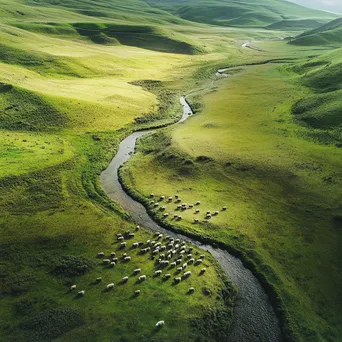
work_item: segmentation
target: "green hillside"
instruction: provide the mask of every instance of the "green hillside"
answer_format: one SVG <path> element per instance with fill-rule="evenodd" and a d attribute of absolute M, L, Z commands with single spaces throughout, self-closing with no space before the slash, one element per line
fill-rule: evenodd
<path fill-rule="evenodd" d="M 342 18 L 337 19 L 332 21 L 324 25 L 309 31 L 307 31 L 291 40 L 289 44 L 298 45 L 312 46 L 319 45 L 319 46 L 326 45 L 337 45 L 335 44 L 342 45 Z"/>
<path fill-rule="evenodd" d="M 165 0 L 146 0 L 149 4 L 153 5 L 177 15 L 184 19 L 192 21 L 225 26 L 245 26 L 264 27 L 278 22 L 283 20 L 306 19 L 314 20 L 321 19 L 332 19 L 337 17 L 335 15 L 302 7 L 290 2 L 279 0 L 263 0 L 259 1 L 249 0 L 244 1 L 234 0 L 224 0 L 220 1 L 216 0 L 173 0 L 169 1 Z"/>
<path fill-rule="evenodd" d="M 267 29 L 274 30 L 292 31 L 297 30 L 307 30 L 316 28 L 321 26 L 327 21 L 315 19 L 286 19 L 272 24 L 266 27 Z"/>
<path fill-rule="evenodd" d="M 293 70 L 301 75 L 300 82 L 311 90 L 311 94 L 298 101 L 293 107 L 293 112 L 296 118 L 316 129 L 327 129 L 336 131 L 336 135 L 341 134 L 342 124 L 342 48 L 329 53 L 325 54 L 317 58 L 312 59 L 305 63 L 294 66 Z"/>

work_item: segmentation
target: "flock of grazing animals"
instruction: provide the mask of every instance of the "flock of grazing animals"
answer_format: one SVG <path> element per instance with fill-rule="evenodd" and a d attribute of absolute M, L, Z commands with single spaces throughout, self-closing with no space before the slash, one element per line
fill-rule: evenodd
<path fill-rule="evenodd" d="M 116 236 L 118 244 L 118 251 L 109 253 L 108 256 L 103 252 L 97 253 L 97 258 L 102 260 L 102 265 L 108 268 L 114 268 L 120 263 L 130 263 L 133 258 L 126 253 L 136 251 L 140 247 L 138 254 L 144 255 L 148 255 L 150 259 L 155 261 L 156 269 L 150 278 L 162 277 L 163 281 L 168 281 L 172 277 L 171 272 L 174 271 L 175 276 L 173 280 L 173 284 L 178 284 L 192 276 L 192 271 L 188 269 L 192 265 L 194 270 L 196 266 L 202 264 L 205 257 L 203 253 L 196 259 L 193 254 L 193 247 L 187 247 L 186 242 L 179 239 L 175 239 L 169 236 L 165 236 L 159 232 L 154 233 L 154 240 L 149 239 L 145 242 L 141 241 L 132 243 L 129 249 L 127 245 L 127 241 L 132 241 L 136 235 L 127 230 L 125 233 L 118 233 Z M 136 283 L 141 283 L 147 280 L 147 275 L 142 273 L 142 268 L 135 268 L 132 273 L 133 278 L 138 276 Z M 110 291 L 115 288 L 114 281 L 106 285 L 105 290 Z M 121 278 L 121 284 L 126 284 L 130 280 L 128 275 Z M 77 296 L 81 297 L 85 295 L 85 290 L 77 291 Z M 188 290 L 187 294 L 194 294 L 195 288 L 191 286 Z M 206 267 L 200 269 L 198 275 L 201 276 L 206 272 Z M 70 291 L 76 291 L 78 285 L 74 284 L 70 287 Z M 141 296 L 141 290 L 139 289 L 134 292 L 135 297 Z M 162 320 L 155 325 L 160 328 L 166 323 Z M 98 284 L 102 282 L 102 277 L 98 277 L 95 282 Z M 137 231 L 141 228 L 137 225 L 136 229 Z"/>
<path fill-rule="evenodd" d="M 169 213 L 165 212 L 166 208 L 165 206 L 159 204 L 167 198 L 163 195 L 159 197 L 159 202 L 155 200 L 154 201 L 155 196 L 152 192 L 150 195 L 151 201 L 150 203 L 156 210 L 159 206 L 159 210 L 163 212 L 163 218 L 165 219 L 169 217 Z M 179 211 L 184 211 L 189 209 L 193 209 L 195 206 L 198 207 L 201 203 L 202 202 L 198 201 L 194 204 L 189 204 L 185 203 L 179 204 L 183 201 L 178 197 L 180 196 L 176 194 L 175 196 L 174 194 L 175 202 L 177 205 L 176 210 Z M 206 220 L 210 219 L 214 216 L 220 215 L 218 210 L 212 212 L 208 210 L 206 213 L 205 218 Z M 176 214 L 173 217 L 173 219 L 179 221 L 183 219 L 182 215 Z M 169 196 L 167 200 L 167 201 L 170 205 L 173 201 L 173 197 Z M 200 208 L 196 208 L 194 211 L 194 214 L 199 214 L 200 212 Z M 198 218 L 194 218 L 193 223 L 196 224 L 200 222 Z M 228 207 L 224 206 L 221 209 L 221 211 L 226 211 Z"/>

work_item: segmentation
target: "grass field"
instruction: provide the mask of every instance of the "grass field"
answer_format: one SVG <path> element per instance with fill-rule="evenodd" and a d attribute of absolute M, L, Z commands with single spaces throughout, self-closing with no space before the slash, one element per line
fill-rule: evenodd
<path fill-rule="evenodd" d="M 98 176 L 116 152 L 119 142 L 133 130 L 173 123 L 181 114 L 179 96 L 186 92 L 199 115 L 192 117 L 187 123 L 145 139 L 139 147 L 139 153 L 122 173 L 144 196 L 153 190 L 143 176 L 149 175 L 160 192 L 173 194 L 177 190 L 187 203 L 201 199 L 203 208 L 215 210 L 227 204 L 227 212 L 221 213 L 209 223 L 192 224 L 193 214 L 185 212 L 181 227 L 206 235 L 244 251 L 277 290 L 293 322 L 292 330 L 302 339 L 334 339 L 338 334 L 338 250 L 341 214 L 337 203 L 340 197 L 340 157 L 338 148 L 340 141 L 339 121 L 340 95 L 339 73 L 340 51 L 320 56 L 328 47 L 292 46 L 279 38 L 298 35 L 302 28 L 333 19 L 333 15 L 313 11 L 303 17 L 294 4 L 282 4 L 281 11 L 290 15 L 297 11 L 298 26 L 290 30 L 278 23 L 282 18 L 270 0 L 245 17 L 217 19 L 218 8 L 214 8 L 206 19 L 194 17 L 203 4 L 171 11 L 161 3 L 159 8 L 140 0 L 116 1 L 0 1 L 0 294 L 0 340 L 9 341 L 145 341 L 224 340 L 230 325 L 235 291 L 209 254 L 205 257 L 206 275 L 198 276 L 199 266 L 191 266 L 193 276 L 175 287 L 152 276 L 157 267 L 154 262 L 129 247 L 133 242 L 151 239 L 151 234 L 143 229 L 136 231 L 134 241 L 128 241 L 128 254 L 133 257 L 131 263 L 123 263 L 115 233 L 136 230 L 128 215 L 106 197 L 100 187 Z M 215 80 L 215 68 L 270 60 L 291 62 L 300 59 L 289 66 L 272 63 L 231 69 L 232 77 Z M 105 268 L 96 254 L 103 251 L 107 255 L 114 250 L 120 259 L 114 269 Z M 140 285 L 131 272 L 139 266 L 149 278 Z M 69 289 L 74 283 L 87 293 L 79 299 Z M 162 319 L 167 323 L 163 329 L 155 330 L 155 323 Z M 106 284 L 115 282 L 114 291 L 104 292 Z M 336 75 L 335 89 L 329 89 L 331 75 Z M 325 118 L 320 96 L 330 111 Z M 312 258 L 320 254 L 320 265 L 312 265 Z M 119 284 L 124 275 L 130 276 L 127 284 Z M 251 48 L 240 47 L 245 41 L 251 41 Z M 193 295 L 186 294 L 191 285 L 196 289 Z M 139 297 L 133 297 L 135 289 L 142 289 Z M 93 283 L 98 276 L 104 278 L 100 284 Z M 228 24 L 250 27 L 222 27 Z M 234 8 L 241 13 L 241 6 L 235 3 Z M 222 26 L 205 25 L 209 21 Z M 277 27 L 262 28 L 272 23 Z"/>
<path fill-rule="evenodd" d="M 201 213 L 196 215 L 191 209 L 183 212 L 182 229 L 210 237 L 244 252 L 247 260 L 252 256 L 258 268 L 276 288 L 285 303 L 294 328 L 303 340 L 337 340 L 341 333 L 338 327 L 341 309 L 340 297 L 341 233 L 341 209 L 338 204 L 341 197 L 341 164 L 339 124 L 336 120 L 329 126 L 331 130 L 327 132 L 325 123 L 313 130 L 306 125 L 298 125 L 292 113 L 292 106 L 300 99 L 312 96 L 312 91 L 300 85 L 310 77 L 302 79 L 283 65 L 269 65 L 243 67 L 226 79 L 216 81 L 211 92 L 204 97 L 202 110 L 186 123 L 151 137 L 147 137 L 139 144 L 138 153 L 122 172 L 126 182 L 146 196 L 150 193 L 178 193 L 184 203 L 193 203 L 201 199 Z M 205 215 L 206 210 L 220 211 L 219 215 L 206 220 Z M 175 205 L 166 208 L 171 218 L 176 210 Z M 228 212 L 221 212 L 221 208 L 228 205 Z M 200 224 L 193 224 L 194 218 L 199 218 Z M 330 58 L 324 55 L 321 59 Z M 312 76 L 317 75 L 314 70 Z"/>

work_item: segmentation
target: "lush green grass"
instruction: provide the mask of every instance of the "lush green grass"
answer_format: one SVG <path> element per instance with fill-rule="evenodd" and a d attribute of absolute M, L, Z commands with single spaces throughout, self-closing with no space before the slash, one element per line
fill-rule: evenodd
<path fill-rule="evenodd" d="M 201 199 L 201 213 L 195 216 L 192 209 L 184 212 L 181 227 L 185 230 L 205 235 L 244 252 L 249 260 L 251 254 L 257 268 L 277 290 L 284 303 L 294 330 L 302 340 L 336 340 L 341 333 L 339 326 L 341 307 L 339 301 L 341 282 L 340 273 L 341 211 L 337 204 L 341 195 L 341 153 L 328 139 L 323 146 L 313 142 L 313 133 L 310 129 L 296 125 L 291 108 L 296 101 L 310 92 L 297 84 L 298 77 L 288 73 L 285 68 L 274 65 L 248 67 L 226 79 L 218 81 L 216 90 L 204 97 L 200 94 L 204 105 L 201 111 L 187 122 L 170 131 L 146 138 L 139 144 L 138 153 L 129 164 L 124 167 L 122 174 L 128 185 L 136 188 L 145 196 L 152 192 L 172 195 L 177 192 L 185 203 L 193 203 Z M 206 210 L 219 210 L 225 205 L 229 206 L 227 212 L 221 212 L 208 221 L 203 218 Z M 172 215 L 176 209 L 174 203 L 165 209 Z M 200 219 L 200 224 L 192 224 L 195 217 Z"/>
<path fill-rule="evenodd" d="M 303 33 L 299 35 L 289 42 L 292 44 L 297 45 L 315 46 L 330 45 L 336 45 L 341 46 L 342 40 L 342 18 L 339 18 L 319 27 L 314 28 Z"/>
<path fill-rule="evenodd" d="M 171 1 L 159 0 L 147 0 L 148 3 L 166 10 L 178 15 L 182 18 L 192 21 L 225 26 L 242 26 L 263 27 L 280 21 L 286 19 L 332 19 L 337 17 L 337 15 L 322 12 L 302 7 L 290 2 L 275 0 L 264 0 L 256 2 L 252 0 L 243 1 L 235 0 L 225 1 L 205 0 L 195 1 L 197 0 L 183 1 L 175 0 Z"/>
<path fill-rule="evenodd" d="M 323 25 L 326 21 L 322 20 L 312 19 L 285 19 L 267 26 L 268 29 L 285 31 L 290 30 L 290 31 L 299 30 L 308 30 L 317 28 Z"/>

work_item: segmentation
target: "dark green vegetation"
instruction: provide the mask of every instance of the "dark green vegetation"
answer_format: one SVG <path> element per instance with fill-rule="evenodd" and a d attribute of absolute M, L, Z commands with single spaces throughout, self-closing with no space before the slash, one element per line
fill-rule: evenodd
<path fill-rule="evenodd" d="M 178 2 L 130 0 L 0 1 L 0 296 L 0 341 L 106 341 L 225 340 L 230 324 L 234 291 L 210 256 L 205 257 L 206 277 L 194 277 L 176 286 L 151 277 L 157 265 L 128 246 L 132 262 L 123 264 L 115 234 L 136 228 L 127 215 L 101 191 L 98 177 L 115 153 L 120 141 L 134 130 L 173 123 L 180 116 L 179 95 L 191 91 L 190 100 L 199 114 L 174 130 L 144 140 L 136 160 L 125 168 L 127 183 L 146 196 L 151 190 L 151 181 L 166 193 L 180 192 L 188 203 L 198 196 L 211 211 L 226 202 L 232 209 L 209 222 L 193 225 L 186 213 L 179 228 L 196 235 L 205 236 L 236 251 L 278 292 L 287 335 L 299 340 L 334 340 L 339 334 L 339 246 L 341 230 L 339 156 L 341 140 L 340 131 L 341 51 L 321 55 L 322 51 L 288 45 L 273 38 L 289 36 L 289 25 L 301 30 L 334 19 L 335 15 L 308 10 L 283 1 L 182 1 Z M 216 67 L 255 63 L 251 73 L 244 65 L 233 70 L 234 77 L 216 82 L 213 77 Z M 108 255 L 114 250 L 121 260 L 115 269 L 104 267 L 96 253 L 103 251 Z M 143 284 L 137 284 L 131 271 L 140 266 L 150 278 Z M 145 241 L 153 236 L 142 229 L 136 233 L 135 241 Z M 73 283 L 86 292 L 83 298 L 68 289 Z M 290 65 L 260 64 L 265 60 L 294 62 Z M 158 331 L 153 327 L 160 318 L 166 321 L 165 328 Z M 241 48 L 242 42 L 256 38 L 251 49 Z M 103 291 L 109 282 L 116 283 L 114 291 Z M 192 284 L 197 289 L 193 296 L 185 294 Z M 124 275 L 130 276 L 128 284 L 119 284 Z M 132 296 L 138 287 L 142 291 L 140 297 Z M 248 30 L 223 26 L 249 26 Z M 321 265 L 312 264 L 318 254 Z M 101 284 L 94 281 L 97 277 L 103 277 Z M 222 25 L 217 28 L 203 23 Z"/>
<path fill-rule="evenodd" d="M 289 43 L 296 45 L 315 46 L 320 45 L 318 46 L 331 45 L 341 45 L 342 41 L 342 17 L 332 21 L 326 24 L 307 31 L 299 35 Z"/>

